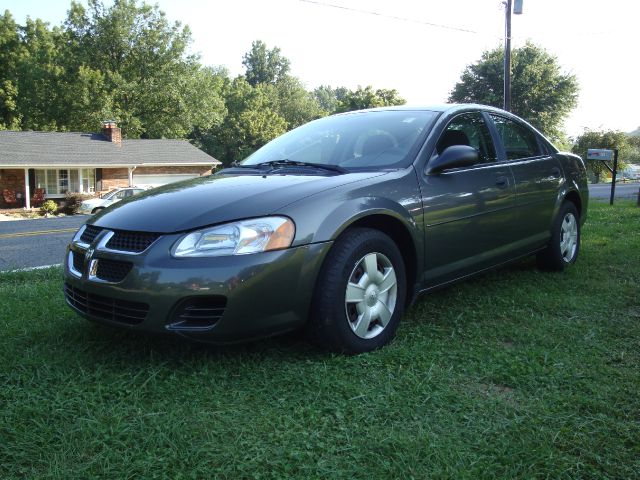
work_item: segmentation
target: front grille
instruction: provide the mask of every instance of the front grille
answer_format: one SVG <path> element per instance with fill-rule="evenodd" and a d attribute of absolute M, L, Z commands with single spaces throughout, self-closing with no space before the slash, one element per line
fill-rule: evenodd
<path fill-rule="evenodd" d="M 227 301 L 227 297 L 216 295 L 215 296 L 197 297 L 188 298 L 181 301 L 176 308 L 173 315 L 171 324 L 167 327 L 172 330 L 195 330 L 212 328 L 220 319 L 224 313 Z"/>
<path fill-rule="evenodd" d="M 133 263 L 106 259 L 97 259 L 97 269 L 95 275 L 98 279 L 114 283 L 122 281 L 130 271 Z"/>
<path fill-rule="evenodd" d="M 91 225 L 85 225 L 85 229 L 80 238 L 81 241 L 86 244 L 91 244 L 99 233 L 102 231 L 102 228 Z"/>
<path fill-rule="evenodd" d="M 146 318 L 149 308 L 148 304 L 117 299 L 89 293 L 65 283 L 64 290 L 66 300 L 69 305 L 80 312 L 90 316 L 130 325 L 135 325 L 140 323 Z"/>
<path fill-rule="evenodd" d="M 73 269 L 80 273 L 83 271 L 84 261 L 84 255 L 81 253 L 76 251 L 72 251 L 72 261 Z"/>
<path fill-rule="evenodd" d="M 111 239 L 107 242 L 106 247 L 115 250 L 138 253 L 143 251 L 151 245 L 160 235 L 156 233 L 127 231 L 122 231 L 114 230 L 114 234 Z"/>

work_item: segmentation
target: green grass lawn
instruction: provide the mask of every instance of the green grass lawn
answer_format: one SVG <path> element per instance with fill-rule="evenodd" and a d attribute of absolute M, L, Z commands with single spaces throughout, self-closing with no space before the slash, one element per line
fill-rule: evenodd
<path fill-rule="evenodd" d="M 640 478 L 640 208 L 620 202 L 613 206 L 592 203 L 578 263 L 562 275 L 538 272 L 532 259 L 421 298 L 409 311 L 393 344 L 377 352 L 353 357 L 321 353 L 294 335 L 233 347 L 214 347 L 184 342 L 171 337 L 149 337 L 98 326 L 79 318 L 64 303 L 60 270 L 0 274 L 0 478 L 289 478 L 562 478 Z"/>

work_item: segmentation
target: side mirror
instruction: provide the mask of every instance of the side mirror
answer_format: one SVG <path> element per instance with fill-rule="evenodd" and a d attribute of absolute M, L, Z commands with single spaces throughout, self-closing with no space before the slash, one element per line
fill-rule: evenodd
<path fill-rule="evenodd" d="M 471 166 L 479 162 L 478 151 L 472 147 L 464 145 L 454 145 L 447 148 L 438 156 L 431 158 L 428 164 L 426 171 L 427 174 L 436 174 L 449 169 Z"/>

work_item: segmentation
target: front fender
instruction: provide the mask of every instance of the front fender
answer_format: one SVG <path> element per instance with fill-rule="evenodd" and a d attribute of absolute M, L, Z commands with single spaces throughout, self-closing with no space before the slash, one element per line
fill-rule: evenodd
<path fill-rule="evenodd" d="M 334 240 L 348 227 L 362 218 L 373 215 L 386 215 L 400 222 L 408 230 L 415 242 L 420 239 L 422 226 L 422 202 L 416 177 L 412 167 L 404 170 L 389 173 L 366 182 L 360 182 L 357 186 L 353 184 L 347 185 L 304 198 L 281 209 L 276 213 L 286 215 L 293 219 L 296 225 L 296 233 L 293 246 Z"/>

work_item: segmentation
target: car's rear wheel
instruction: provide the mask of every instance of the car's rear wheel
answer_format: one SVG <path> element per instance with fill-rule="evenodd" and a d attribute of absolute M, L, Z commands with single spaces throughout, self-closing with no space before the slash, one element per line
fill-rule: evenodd
<path fill-rule="evenodd" d="M 376 229 L 354 228 L 341 235 L 336 241 L 325 261 L 317 282 L 307 331 L 311 341 L 330 350 L 348 353 L 361 353 L 376 349 L 388 343 L 394 336 L 404 309 L 406 293 L 406 280 L 404 263 L 400 251 L 391 238 Z"/>
<path fill-rule="evenodd" d="M 575 262 L 578 256 L 580 245 L 580 228 L 579 215 L 577 209 L 573 203 L 567 201 L 562 205 L 552 228 L 552 236 L 549 243 L 546 248 L 537 255 L 537 259 L 538 265 L 541 269 L 551 271 L 562 271 L 569 265 Z"/>

